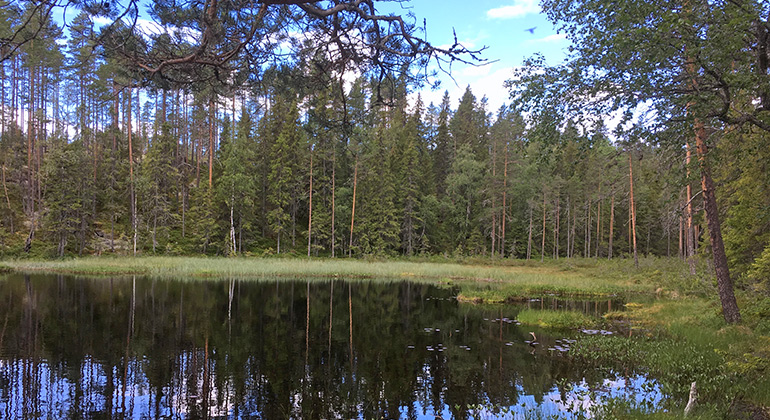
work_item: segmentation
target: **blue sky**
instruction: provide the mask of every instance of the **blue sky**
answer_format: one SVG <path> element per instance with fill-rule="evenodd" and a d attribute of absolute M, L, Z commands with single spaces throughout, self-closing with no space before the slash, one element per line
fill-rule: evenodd
<path fill-rule="evenodd" d="M 488 47 L 483 56 L 491 61 L 498 60 L 485 66 L 475 67 L 457 64 L 451 70 L 456 83 L 446 76 L 441 77 L 441 86 L 438 91 L 423 90 L 421 94 L 425 103 L 440 103 L 444 91 L 448 89 L 454 109 L 468 84 L 477 98 L 487 96 L 489 102 L 488 111 L 495 113 L 503 103 L 509 103 L 508 92 L 503 86 L 503 82 L 511 78 L 513 69 L 522 65 L 524 59 L 541 52 L 550 64 L 557 64 L 563 60 L 570 42 L 563 36 L 557 33 L 554 27 L 541 12 L 538 0 L 478 0 L 470 1 L 448 0 L 413 0 L 406 4 L 421 24 L 423 17 L 427 20 L 428 40 L 436 46 L 452 44 L 454 27 L 458 40 L 471 48 Z M 534 33 L 526 31 L 535 26 Z M 399 13 L 398 8 L 393 11 Z"/>
<path fill-rule="evenodd" d="M 489 60 L 490 64 L 476 67 L 457 63 L 452 67 L 453 79 L 440 73 L 441 84 L 438 90 L 423 89 L 420 93 L 426 105 L 430 103 L 439 104 L 445 90 L 449 92 L 454 109 L 466 87 L 470 86 L 475 96 L 479 99 L 486 95 L 488 102 L 488 111 L 495 114 L 502 104 L 510 102 L 508 91 L 503 86 L 504 81 L 511 79 L 514 68 L 521 66 L 524 59 L 538 53 L 543 54 L 551 65 L 562 61 L 569 43 L 564 36 L 559 34 L 541 11 L 538 0 L 411 0 L 403 3 L 383 1 L 375 3 L 381 13 L 391 12 L 403 15 L 413 12 L 420 27 L 424 18 L 427 22 L 427 38 L 435 46 L 449 46 L 454 41 L 453 29 L 458 40 L 470 49 L 476 49 L 486 46 L 483 57 Z M 528 28 L 535 28 L 532 34 Z"/>

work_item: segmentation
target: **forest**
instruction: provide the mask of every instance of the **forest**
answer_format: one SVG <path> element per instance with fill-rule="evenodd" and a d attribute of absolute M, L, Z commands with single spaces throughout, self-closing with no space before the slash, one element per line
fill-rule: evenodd
<path fill-rule="evenodd" d="M 712 258 L 710 234 L 714 229 L 703 210 L 718 214 L 727 262 L 741 285 L 765 288 L 770 274 L 770 151 L 765 119 L 768 23 L 754 18 L 762 9 L 756 2 L 726 2 L 723 8 L 704 4 L 690 10 L 690 23 L 668 19 L 682 8 L 640 5 L 622 18 L 642 20 L 641 31 L 624 33 L 597 8 L 587 15 L 597 27 L 586 29 L 575 2 L 548 0 L 542 7 L 578 45 L 567 64 L 551 68 L 535 56 L 501 88 L 511 91 L 511 104 L 494 110 L 468 86 L 461 98 L 443 97 L 442 103 L 423 103 L 406 62 L 381 60 L 373 71 L 349 71 L 366 56 L 347 61 L 328 58 L 358 52 L 357 48 L 321 48 L 322 37 L 291 41 L 263 38 L 260 50 L 245 42 L 232 50 L 226 66 L 151 61 L 185 43 L 184 36 L 134 34 L 135 27 L 98 24 L 105 11 L 85 1 L 66 26 L 42 2 L 6 2 L 0 10 L 0 115 L 2 186 L 0 249 L 5 256 L 60 257 L 70 255 L 300 255 L 334 257 L 397 256 L 491 257 L 520 259 L 677 257 L 691 261 Z M 305 23 L 285 1 L 259 3 L 276 9 L 258 30 L 281 34 Z M 159 2 L 154 13 L 159 21 L 182 28 L 196 17 L 170 13 L 174 6 Z M 701 18 L 711 22 L 732 19 L 729 38 L 723 25 L 697 26 L 700 30 L 678 31 Z M 608 126 L 613 112 L 622 113 L 619 127 Z M 635 59 L 619 50 L 636 42 Z M 600 91 L 614 95 L 612 100 L 598 101 Z M 707 188 L 702 174 L 705 167 L 713 184 Z M 255 55 L 286 48 L 286 54 Z M 619 48 L 594 48 L 603 41 Z"/>

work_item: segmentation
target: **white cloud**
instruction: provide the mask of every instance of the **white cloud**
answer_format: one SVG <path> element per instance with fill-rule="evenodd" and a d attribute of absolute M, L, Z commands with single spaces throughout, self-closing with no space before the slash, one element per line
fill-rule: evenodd
<path fill-rule="evenodd" d="M 538 14 L 541 10 L 536 0 L 514 0 L 514 4 L 491 9 L 487 11 L 487 17 L 491 19 L 509 19 L 522 17 L 531 14 Z"/>
<path fill-rule="evenodd" d="M 163 26 L 162 26 L 156 22 L 147 19 L 139 18 L 136 22 L 136 26 L 146 35 L 161 34 L 166 32 Z"/>
<path fill-rule="evenodd" d="M 467 86 L 470 85 L 473 95 L 480 101 L 482 97 L 487 96 L 487 111 L 496 117 L 497 112 L 502 104 L 511 102 L 508 89 L 504 88 L 504 82 L 513 78 L 515 67 L 504 67 L 500 68 L 492 64 L 481 67 L 458 67 L 453 73 L 455 81 L 450 80 L 448 76 L 444 75 L 440 76 L 442 80 L 441 88 L 437 90 L 423 90 L 419 92 L 426 107 L 431 102 L 435 105 L 440 105 L 445 89 L 450 95 L 452 108 L 455 109 Z M 408 98 L 413 104 L 416 99 L 417 91 Z"/>
<path fill-rule="evenodd" d="M 552 34 L 540 39 L 530 40 L 527 42 L 532 43 L 551 43 L 563 41 L 567 39 L 566 34 Z"/>
<path fill-rule="evenodd" d="M 489 64 L 485 65 L 475 66 L 468 66 L 462 69 L 459 73 L 463 76 L 472 77 L 480 77 L 485 76 L 489 74 L 492 66 Z"/>
<path fill-rule="evenodd" d="M 96 16 L 92 18 L 92 20 L 96 25 L 101 26 L 109 25 L 109 24 L 113 23 L 113 19 L 102 16 Z"/>

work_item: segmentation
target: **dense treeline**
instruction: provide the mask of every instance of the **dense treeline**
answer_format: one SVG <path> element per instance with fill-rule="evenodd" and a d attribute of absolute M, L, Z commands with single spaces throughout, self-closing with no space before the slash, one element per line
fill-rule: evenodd
<path fill-rule="evenodd" d="M 684 149 L 673 142 L 635 141 L 632 136 L 617 138 L 601 123 L 571 122 L 555 112 L 521 113 L 513 106 L 492 110 L 468 88 L 460 99 L 445 95 L 440 104 L 426 104 L 409 92 L 408 82 L 395 73 L 380 80 L 363 76 L 347 84 L 341 75 L 300 60 L 268 67 L 258 79 L 243 80 L 234 88 L 168 82 L 140 83 L 119 60 L 100 53 L 89 34 L 96 30 L 88 14 L 82 12 L 68 28 L 68 36 L 50 20 L 35 37 L 0 62 L 2 201 L 2 250 L 6 255 L 129 254 L 136 253 L 246 255 L 289 253 L 334 256 L 444 254 L 536 259 L 575 257 L 612 258 L 639 254 L 687 257 L 708 246 L 698 180 Z M 759 281 L 766 277 L 770 266 L 770 231 L 767 132 L 735 130 L 723 135 L 713 152 L 728 257 L 737 271 Z M 23 7 L 13 5 L 0 13 L 25 15 Z"/>

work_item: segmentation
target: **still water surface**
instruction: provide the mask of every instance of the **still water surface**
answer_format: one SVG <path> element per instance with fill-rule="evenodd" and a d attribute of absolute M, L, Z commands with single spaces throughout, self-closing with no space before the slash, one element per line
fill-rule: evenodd
<path fill-rule="evenodd" d="M 619 302 L 569 302 L 556 299 L 534 300 L 519 306 L 482 307 L 457 303 L 450 289 L 407 282 L 288 281 L 176 281 L 145 279 L 85 279 L 63 276 L 13 276 L 0 278 L 0 418 L 173 419 L 221 418 L 308 419 L 431 419 L 572 417 L 575 411 L 588 412 L 600 400 L 616 396 L 658 404 L 663 397 L 655 383 L 640 376 L 625 377 L 575 365 L 566 355 L 571 339 L 566 334 L 519 326 L 515 315 L 524 307 L 572 308 L 598 314 L 618 306 Z M 537 333 L 539 345 L 529 346 L 529 331 Z"/>

